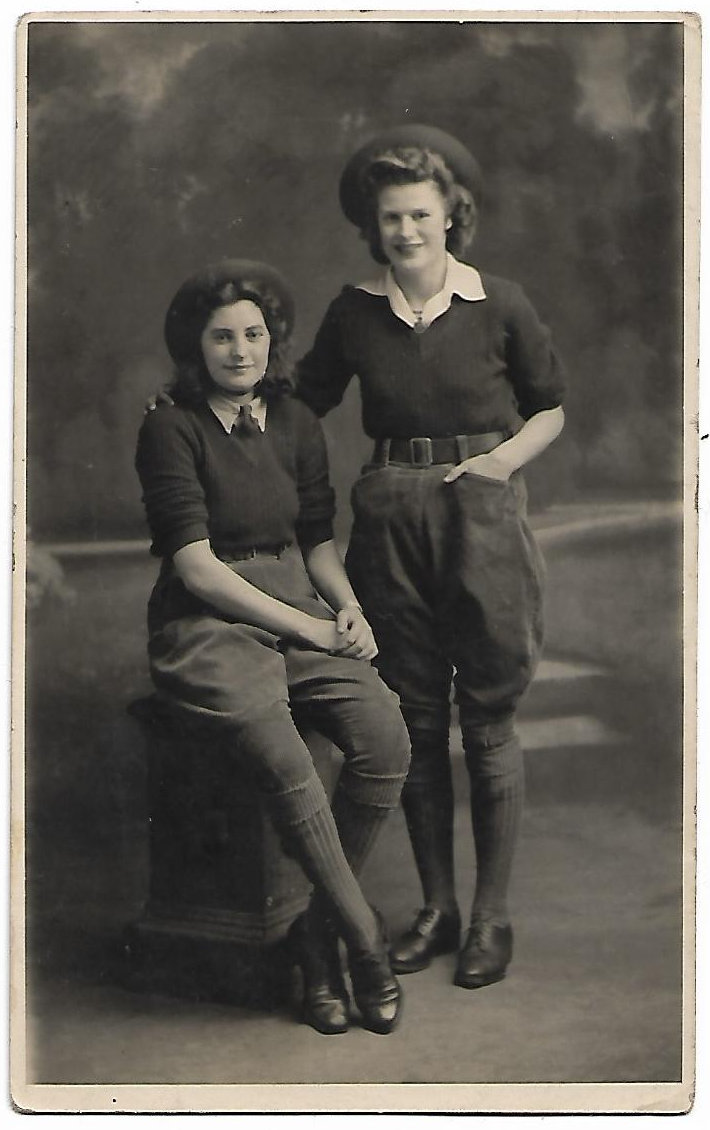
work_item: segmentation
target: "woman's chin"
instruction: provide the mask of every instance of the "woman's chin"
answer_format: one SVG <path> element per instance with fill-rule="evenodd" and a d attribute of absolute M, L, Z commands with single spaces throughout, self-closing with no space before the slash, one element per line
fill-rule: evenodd
<path fill-rule="evenodd" d="M 232 398 L 239 398 L 253 395 L 255 387 L 258 382 L 252 381 L 245 382 L 235 381 L 233 382 L 215 382 L 216 391 L 225 396 Z"/>
<path fill-rule="evenodd" d="M 394 254 L 390 260 L 394 270 L 404 273 L 425 271 L 438 265 L 438 261 L 429 254 L 424 253 L 422 249 L 415 252 Z"/>

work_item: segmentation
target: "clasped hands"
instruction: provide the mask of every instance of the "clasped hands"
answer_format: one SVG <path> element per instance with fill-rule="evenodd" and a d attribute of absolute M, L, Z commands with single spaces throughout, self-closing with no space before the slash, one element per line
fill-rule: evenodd
<path fill-rule="evenodd" d="M 372 660 L 379 652 L 371 629 L 361 609 L 353 605 L 349 605 L 338 611 L 336 620 L 316 620 L 313 643 L 316 648 L 335 655 L 364 660 Z"/>

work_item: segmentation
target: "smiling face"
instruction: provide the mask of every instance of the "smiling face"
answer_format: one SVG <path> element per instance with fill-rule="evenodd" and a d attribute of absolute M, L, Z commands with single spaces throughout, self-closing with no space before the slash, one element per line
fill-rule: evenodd
<path fill-rule="evenodd" d="M 205 364 L 211 379 L 222 391 L 238 399 L 249 399 L 254 387 L 264 375 L 267 366 L 271 339 L 261 310 L 253 301 L 242 299 L 233 304 L 220 307 L 213 311 L 201 336 L 200 342 Z"/>
<path fill-rule="evenodd" d="M 423 271 L 443 267 L 446 257 L 446 233 L 451 226 L 444 197 L 434 181 L 429 180 L 416 183 L 386 186 L 381 189 L 378 196 L 377 219 L 383 252 L 397 274 Z"/>

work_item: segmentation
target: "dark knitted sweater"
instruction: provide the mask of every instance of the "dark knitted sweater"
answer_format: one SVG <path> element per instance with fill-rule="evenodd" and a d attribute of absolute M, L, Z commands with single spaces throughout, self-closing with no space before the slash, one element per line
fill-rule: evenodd
<path fill-rule="evenodd" d="M 269 404 L 265 432 L 245 433 L 234 429 L 229 435 L 206 403 L 195 409 L 163 406 L 146 415 L 139 434 L 136 460 L 152 542 L 151 553 L 168 558 L 185 545 L 208 538 L 216 554 L 236 548 L 271 547 L 297 541 L 305 550 L 331 538 L 335 495 L 330 485 L 325 441 L 319 421 L 304 404 L 287 396 Z"/>
<path fill-rule="evenodd" d="M 519 285 L 494 276 L 481 275 L 487 298 L 471 302 L 454 295 L 450 309 L 432 322 L 425 332 L 418 334 L 392 312 L 387 297 L 346 286 L 329 306 L 312 348 L 298 367 L 298 395 L 320 416 L 339 403 L 352 376 L 360 377 L 364 431 L 373 438 L 469 434 L 500 430 L 512 435 L 526 418 L 561 404 L 564 388 L 563 369 L 551 345 L 550 335 Z"/>

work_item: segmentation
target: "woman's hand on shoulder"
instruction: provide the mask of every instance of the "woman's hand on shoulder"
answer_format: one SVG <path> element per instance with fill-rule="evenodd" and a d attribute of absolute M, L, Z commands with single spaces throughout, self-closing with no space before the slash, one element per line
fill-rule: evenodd
<path fill-rule="evenodd" d="M 144 408 L 144 414 L 155 411 L 160 405 L 174 407 L 174 401 L 166 390 L 159 390 L 151 395 L 145 403 Z"/>
<path fill-rule="evenodd" d="M 454 466 L 444 477 L 444 482 L 451 483 L 464 474 L 471 474 L 506 482 L 512 472 L 512 468 L 492 450 L 492 452 L 471 457 Z"/>

